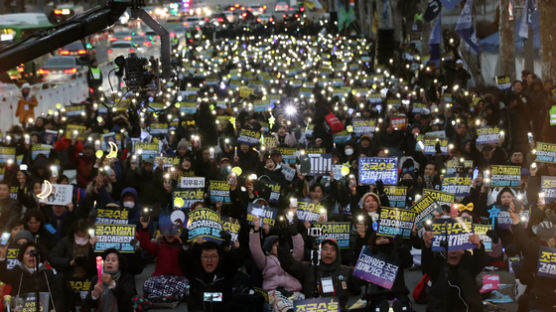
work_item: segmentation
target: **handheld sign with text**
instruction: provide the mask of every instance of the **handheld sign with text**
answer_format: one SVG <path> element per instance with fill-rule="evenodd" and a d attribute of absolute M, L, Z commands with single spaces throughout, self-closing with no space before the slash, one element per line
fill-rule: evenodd
<path fill-rule="evenodd" d="M 521 166 L 506 166 L 492 165 L 491 168 L 491 187 L 517 187 L 520 185 L 521 173 Z"/>
<path fill-rule="evenodd" d="M 310 222 L 314 222 L 318 221 L 320 217 L 323 212 L 325 213 L 325 207 L 320 204 L 315 204 L 305 200 L 299 200 L 297 209 L 296 214 L 299 220 L 305 222 L 305 221 Z"/>
<path fill-rule="evenodd" d="M 129 223 L 128 218 L 129 220 L 129 210 L 124 208 L 122 209 L 118 209 L 107 207 L 97 209 L 97 214 L 95 220 L 95 224 L 124 224 L 124 225 Z"/>
<path fill-rule="evenodd" d="M 312 176 L 325 176 L 329 174 L 332 169 L 332 158 L 331 154 L 315 154 L 311 153 L 306 155 L 301 161 L 300 166 L 300 172 Z"/>
<path fill-rule="evenodd" d="M 496 216 L 496 224 L 499 228 L 509 230 L 511 227 L 512 223 L 512 219 L 509 212 L 509 207 L 505 206 L 492 206 L 498 208 L 498 212 Z"/>
<path fill-rule="evenodd" d="M 203 239 L 207 241 L 222 242 L 220 234 L 222 230 L 222 224 L 220 216 L 217 212 L 206 208 L 200 208 L 189 212 L 188 215 L 187 227 L 189 235 L 188 241 L 192 242 L 199 238 Z"/>
<path fill-rule="evenodd" d="M 509 90 L 511 87 L 511 80 L 510 76 L 504 75 L 502 76 L 497 76 L 496 79 L 496 84 L 498 89 L 501 90 Z"/>
<path fill-rule="evenodd" d="M 269 201 L 271 204 L 275 204 L 279 202 L 281 193 L 281 184 L 276 182 L 264 182 L 264 183 L 271 191 L 269 199 Z"/>
<path fill-rule="evenodd" d="M 359 157 L 359 183 L 366 185 L 377 183 L 375 182 L 381 179 L 384 184 L 389 185 L 396 185 L 398 178 L 397 158 L 393 157 L 392 158 L 376 157 Z"/>
<path fill-rule="evenodd" d="M 43 144 L 32 144 L 31 147 L 31 155 L 33 160 L 34 160 L 38 157 L 37 156 L 42 154 L 44 157 L 49 158 L 52 148 L 52 146 L 51 145 Z"/>
<path fill-rule="evenodd" d="M 155 159 L 154 158 L 159 154 L 159 145 L 156 143 L 146 143 L 138 142 L 133 145 L 134 154 L 135 153 L 139 155 L 144 159 L 151 158 Z"/>
<path fill-rule="evenodd" d="M 180 182 L 180 188 L 188 189 L 191 188 L 204 188 L 205 186 L 205 177 L 181 177 Z"/>
<path fill-rule="evenodd" d="M 238 144 L 249 144 L 247 145 L 253 146 L 258 145 L 260 142 L 261 133 L 260 132 L 247 129 L 241 129 L 241 130 L 238 136 L 237 141 Z"/>
<path fill-rule="evenodd" d="M 500 138 L 500 132 L 501 130 L 497 127 L 482 127 L 484 128 L 480 128 L 476 129 L 476 134 L 477 136 L 476 141 L 476 145 L 498 144 L 497 143 L 499 142 Z"/>
<path fill-rule="evenodd" d="M 536 157 L 535 161 L 537 162 L 552 163 L 556 163 L 556 144 L 552 144 L 540 142 L 537 142 L 536 147 Z"/>
<path fill-rule="evenodd" d="M 0 163 L 5 163 L 9 160 L 13 161 L 15 159 L 16 149 L 12 147 L 0 147 Z"/>
<path fill-rule="evenodd" d="M 393 261 L 386 259 L 382 254 L 376 255 L 372 255 L 370 250 L 367 246 L 363 246 L 353 271 L 353 276 L 366 281 L 377 285 L 387 289 L 391 289 L 395 280 L 399 269 L 399 265 Z"/>
<path fill-rule="evenodd" d="M 247 210 L 247 220 L 250 225 L 254 224 L 252 223 L 255 216 L 260 217 L 262 224 L 266 224 L 270 226 L 270 227 L 274 227 L 276 221 L 277 213 L 277 209 L 269 206 L 251 203 L 249 203 Z"/>
<path fill-rule="evenodd" d="M 437 219 L 433 221 L 431 230 L 434 235 L 432 242 L 432 252 L 440 252 L 446 250 L 443 243 L 446 239 L 446 233 L 448 237 L 448 251 L 471 249 L 476 247 L 473 243 L 469 242 L 469 238 L 473 233 L 473 226 L 471 222 L 460 218 L 456 219 Z"/>
<path fill-rule="evenodd" d="M 470 195 L 472 181 L 470 176 L 454 176 L 452 177 L 444 177 L 442 184 L 442 192 L 451 193 L 455 195 L 455 197 L 464 197 Z"/>
<path fill-rule="evenodd" d="M 49 205 L 60 205 L 64 206 L 71 202 L 72 202 L 73 190 L 73 185 L 52 184 L 52 191 L 50 195 L 46 198 L 44 200 L 40 200 L 40 202 Z"/>
<path fill-rule="evenodd" d="M 49 308 L 50 300 L 50 296 L 48 292 L 39 292 L 39 300 L 40 308 L 37 309 L 36 304 L 37 302 L 36 297 L 36 293 L 31 292 L 27 293 L 21 294 L 21 298 L 23 298 L 22 306 L 17 308 L 17 302 L 16 305 L 15 310 L 23 312 L 34 312 L 39 311 L 43 312 L 50 311 Z"/>
<path fill-rule="evenodd" d="M 204 201 L 204 188 L 192 188 L 190 189 L 180 190 L 176 190 L 172 192 L 173 204 L 173 209 L 188 209 L 196 202 L 200 202 Z"/>
<path fill-rule="evenodd" d="M 556 200 L 556 177 L 552 176 L 542 176 L 541 179 L 541 191 L 544 192 L 545 197 L 545 201 L 547 204 L 552 201 Z"/>
<path fill-rule="evenodd" d="M 353 131 L 357 136 L 361 136 L 365 134 L 369 134 L 374 132 L 375 130 L 376 125 L 376 121 L 372 119 L 358 118 L 354 118 L 352 121 Z"/>
<path fill-rule="evenodd" d="M 539 252 L 537 268 L 537 276 L 542 276 L 552 278 L 556 278 L 556 249 L 545 246 L 539 246 Z"/>
<path fill-rule="evenodd" d="M 390 237 L 401 236 L 405 238 L 410 238 L 412 228 L 415 221 L 416 214 L 413 211 L 399 208 L 382 207 L 380 213 L 379 226 L 378 231 L 378 235 Z"/>
<path fill-rule="evenodd" d="M 485 250 L 485 252 L 491 252 L 492 250 L 492 239 L 491 237 L 487 235 L 487 232 L 493 228 L 490 224 L 473 224 L 473 228 L 474 234 L 478 235 L 481 240 Z"/>
<path fill-rule="evenodd" d="M 340 312 L 341 308 L 337 297 L 323 297 L 321 298 L 315 298 L 311 299 L 297 300 L 293 301 L 294 308 L 293 312 L 307 312 L 311 311 L 320 312 Z"/>
<path fill-rule="evenodd" d="M 426 155 L 434 155 L 437 153 L 436 149 L 436 145 L 439 144 L 441 153 L 443 155 L 448 155 L 448 140 L 426 135 L 419 134 L 417 137 L 418 145 L 419 147 L 422 143 L 423 150 L 421 151 Z"/>
<path fill-rule="evenodd" d="M 282 164 L 281 167 L 281 172 L 284 176 L 285 179 L 290 182 L 293 181 L 294 178 L 297 170 L 291 167 L 287 164 Z"/>
<path fill-rule="evenodd" d="M 410 208 L 410 210 L 416 213 L 415 224 L 418 229 L 422 228 L 424 220 L 431 219 L 434 211 L 438 211 L 439 206 L 432 196 L 426 195 L 423 197 Z"/>
<path fill-rule="evenodd" d="M 280 151 L 282 157 L 284 162 L 287 164 L 295 164 L 297 161 L 297 149 L 293 148 L 283 147 L 278 147 L 277 150 Z"/>
<path fill-rule="evenodd" d="M 113 247 L 123 253 L 129 253 L 134 252 L 134 247 L 130 244 L 135 238 L 135 231 L 136 227 L 135 225 L 113 224 L 95 224 L 95 236 L 99 239 L 95 246 L 95 252 L 102 252 Z"/>
<path fill-rule="evenodd" d="M 317 238 L 317 243 L 321 243 L 324 239 L 334 239 L 338 243 L 339 247 L 344 248 L 348 248 L 350 244 L 350 240 L 351 222 L 325 222 L 323 223 L 313 223 L 311 227 L 321 228 L 321 236 Z"/>
<path fill-rule="evenodd" d="M 231 237 L 231 241 L 234 242 L 238 240 L 239 231 L 241 226 L 240 225 L 239 221 L 233 218 L 229 217 L 221 217 L 222 225 L 222 230 L 228 233 Z"/>
<path fill-rule="evenodd" d="M 230 185 L 225 181 L 214 180 L 210 180 L 209 183 L 209 193 L 211 201 L 211 202 L 215 203 L 219 201 L 223 203 L 229 203 L 231 202 L 230 197 Z"/>
<path fill-rule="evenodd" d="M 423 189 L 423 196 L 425 196 L 430 195 L 437 203 L 439 206 L 446 205 L 451 206 L 455 201 L 455 195 L 450 193 L 443 192 L 429 189 Z"/>
<path fill-rule="evenodd" d="M 400 208 L 404 208 L 406 207 L 406 203 L 407 187 L 403 186 L 385 186 L 384 188 L 384 192 L 387 196 L 391 207 Z"/>

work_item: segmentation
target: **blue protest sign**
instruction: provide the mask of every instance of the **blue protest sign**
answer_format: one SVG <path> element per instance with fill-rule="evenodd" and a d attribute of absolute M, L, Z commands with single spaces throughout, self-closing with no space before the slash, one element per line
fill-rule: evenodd
<path fill-rule="evenodd" d="M 359 162 L 359 182 L 366 185 L 373 184 L 380 180 L 387 185 L 396 185 L 398 178 L 397 158 L 393 157 L 392 158 L 378 157 L 360 157 Z"/>

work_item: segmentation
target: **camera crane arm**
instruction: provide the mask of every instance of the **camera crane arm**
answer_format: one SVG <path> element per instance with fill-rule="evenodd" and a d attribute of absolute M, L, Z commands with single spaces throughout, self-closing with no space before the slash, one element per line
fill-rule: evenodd
<path fill-rule="evenodd" d="M 91 9 L 79 15 L 73 17 L 44 31 L 38 32 L 23 40 L 7 46 L 0 50 L 0 71 L 5 71 L 15 67 L 20 64 L 31 60 L 49 52 L 102 30 L 114 24 L 125 11 L 127 8 L 131 8 L 133 17 L 139 17 L 159 35 L 161 40 L 161 58 L 163 74 L 164 78 L 170 78 L 170 45 L 169 32 L 160 25 L 141 8 L 144 4 L 144 0 L 109 0 L 106 5 Z"/>

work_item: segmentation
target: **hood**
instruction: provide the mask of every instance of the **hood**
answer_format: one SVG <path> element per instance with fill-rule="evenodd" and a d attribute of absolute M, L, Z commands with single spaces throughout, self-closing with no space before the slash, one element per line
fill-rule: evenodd
<path fill-rule="evenodd" d="M 322 259 L 319 266 L 320 271 L 321 270 L 327 272 L 333 271 L 337 269 L 341 264 L 341 251 L 339 246 L 336 240 L 328 238 L 329 239 L 324 239 L 321 245 L 326 242 L 327 244 L 331 244 L 335 247 L 336 251 L 336 260 L 331 264 L 326 264 L 322 263 Z"/>
<path fill-rule="evenodd" d="M 136 205 L 137 205 L 139 200 L 138 199 L 138 195 L 136 190 L 132 187 L 127 187 L 123 189 L 120 195 L 120 201 L 124 201 L 123 200 L 124 195 L 129 194 L 131 194 L 134 198 Z"/>

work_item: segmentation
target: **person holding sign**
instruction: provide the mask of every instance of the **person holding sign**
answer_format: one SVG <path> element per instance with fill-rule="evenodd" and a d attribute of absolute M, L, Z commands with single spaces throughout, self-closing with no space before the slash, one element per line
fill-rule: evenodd
<path fill-rule="evenodd" d="M 284 271 L 278 258 L 278 241 L 279 237 L 276 235 L 271 235 L 266 237 L 262 246 L 261 245 L 260 231 L 262 220 L 258 215 L 253 218 L 253 227 L 254 231 L 249 234 L 249 246 L 251 254 L 256 265 L 263 275 L 263 289 L 267 291 L 269 296 L 269 301 L 273 308 L 273 312 L 278 312 L 287 311 L 293 308 L 293 303 L 290 297 L 294 296 L 298 301 L 305 298 L 301 292 L 302 288 L 301 282 L 291 275 Z M 293 245 L 293 257 L 296 261 L 300 261 L 303 257 L 304 251 L 304 242 L 301 234 L 298 233 L 292 237 Z M 281 289 L 293 294 L 289 296 L 279 289 Z"/>
<path fill-rule="evenodd" d="M 100 283 L 96 283 L 89 296 L 90 306 L 96 310 L 103 311 L 119 311 L 117 312 L 133 311 L 132 306 L 132 299 L 136 294 L 134 277 L 126 272 L 125 258 L 115 249 L 108 249 L 104 252 L 103 259 L 103 265 L 102 272 L 100 279 L 96 278 L 92 280 L 100 280 Z"/>
<path fill-rule="evenodd" d="M 476 311 L 483 311 L 479 288 L 475 281 L 475 277 L 482 271 L 486 263 L 486 259 L 483 246 L 478 235 L 471 235 L 468 240 L 476 246 L 472 254 L 464 250 L 449 251 L 446 257 L 444 257 L 438 253 L 433 253 L 431 248 L 434 234 L 430 231 L 426 231 L 423 236 L 424 244 L 422 251 L 422 264 L 423 270 L 430 278 L 432 284 L 428 298 L 427 311 L 467 311 L 471 312 Z"/>
<path fill-rule="evenodd" d="M 371 311 L 384 306 L 388 306 L 388 301 L 396 300 L 401 308 L 405 306 L 411 312 L 411 304 L 408 297 L 409 291 L 405 283 L 404 273 L 404 269 L 410 268 L 413 264 L 413 259 L 410 253 L 410 247 L 403 241 L 387 237 L 379 236 L 374 231 L 369 238 L 367 248 L 370 249 L 371 255 L 376 259 L 382 259 L 389 267 L 397 266 L 397 271 L 393 277 L 393 285 L 389 288 L 385 288 L 384 285 L 380 285 L 371 281 L 365 288 L 365 292 L 364 296 L 370 303 Z M 361 250 L 362 246 L 356 246 L 355 250 Z M 384 267 L 383 272 L 388 271 Z"/>
<path fill-rule="evenodd" d="M 59 277 L 55 275 L 54 271 L 46 268 L 42 262 L 39 262 L 38 253 L 38 248 L 34 242 L 27 242 L 19 248 L 18 257 L 19 265 L 8 271 L 6 267 L 7 245 L 0 246 L 0 274 L 3 282 L 12 285 L 12 295 L 24 297 L 28 294 L 33 294 L 37 292 L 45 292 L 49 293 L 51 303 L 56 311 L 65 311 L 64 306 L 64 296 L 62 292 L 64 288 Z"/>
<path fill-rule="evenodd" d="M 530 227 L 535 236 L 530 235 L 522 223 L 518 211 L 514 208 L 509 209 L 510 216 L 512 220 L 512 227 L 513 237 L 517 247 L 522 254 L 524 258 L 521 269 L 517 275 L 521 282 L 527 286 L 526 293 L 519 298 L 519 311 L 552 311 L 556 303 L 556 298 L 554 295 L 554 289 L 556 289 L 556 270 L 554 269 L 556 256 L 556 203 L 553 202 L 546 206 L 539 207 L 544 214 L 542 221 Z"/>

